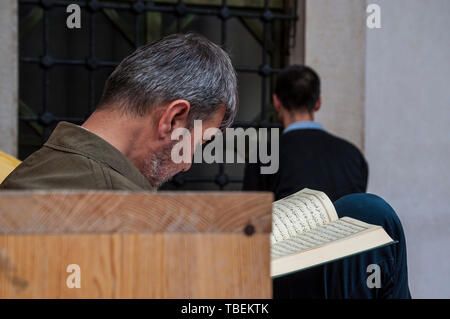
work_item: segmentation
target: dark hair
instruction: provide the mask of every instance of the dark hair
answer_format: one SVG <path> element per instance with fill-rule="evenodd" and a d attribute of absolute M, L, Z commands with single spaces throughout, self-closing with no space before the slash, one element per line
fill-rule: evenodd
<path fill-rule="evenodd" d="M 280 100 L 284 108 L 291 111 L 302 110 L 306 109 L 310 112 L 313 110 L 320 96 L 320 79 L 317 73 L 310 67 L 303 65 L 293 65 L 281 71 L 278 76 L 276 84 L 275 93 Z"/>
<path fill-rule="evenodd" d="M 98 108 L 103 108 L 115 102 L 127 113 L 138 115 L 143 115 L 156 106 L 169 103 L 178 99 L 184 99 L 190 102 L 189 121 L 196 119 L 207 119 L 221 107 L 225 107 L 225 114 L 221 127 L 227 127 L 232 123 L 236 114 L 238 101 L 236 75 L 229 57 L 220 47 L 200 35 L 190 33 L 188 34 L 174 34 L 139 48 L 121 62 L 107 79 Z"/>

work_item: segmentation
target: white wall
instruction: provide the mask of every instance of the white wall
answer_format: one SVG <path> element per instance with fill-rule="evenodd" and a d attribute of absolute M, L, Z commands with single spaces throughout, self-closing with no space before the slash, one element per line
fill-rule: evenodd
<path fill-rule="evenodd" d="M 425 0 L 368 0 L 367 3 L 379 3 L 382 11 L 382 30 L 367 30 L 365 129 L 365 148 L 370 167 L 369 191 L 381 195 L 396 209 L 402 220 L 406 233 L 408 249 L 410 287 L 414 298 L 450 298 L 450 88 L 450 0 Z"/>
<path fill-rule="evenodd" d="M 363 150 L 364 146 L 364 111 L 365 47 L 366 43 L 365 34 L 365 2 L 360 0 L 307 0 L 305 10 L 306 17 L 305 26 L 305 63 L 315 69 L 321 77 L 322 101 L 322 110 L 317 113 L 317 120 L 322 123 L 327 130 L 350 141 Z"/>
<path fill-rule="evenodd" d="M 0 3 L 0 95 L 0 150 L 13 155 L 17 155 L 17 138 L 18 116 L 18 89 L 17 48 L 18 44 L 17 19 L 17 0 L 2 0 Z"/>

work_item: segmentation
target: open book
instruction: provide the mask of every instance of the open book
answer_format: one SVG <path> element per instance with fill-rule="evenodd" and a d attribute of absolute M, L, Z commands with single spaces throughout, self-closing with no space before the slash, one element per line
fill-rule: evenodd
<path fill-rule="evenodd" d="M 372 225 L 347 217 L 339 218 L 331 201 L 323 192 L 311 190 L 306 188 L 298 192 L 273 203 L 273 223 L 271 239 L 271 276 L 275 277 L 329 262 L 375 248 L 394 243 L 392 239 L 381 226 Z"/>

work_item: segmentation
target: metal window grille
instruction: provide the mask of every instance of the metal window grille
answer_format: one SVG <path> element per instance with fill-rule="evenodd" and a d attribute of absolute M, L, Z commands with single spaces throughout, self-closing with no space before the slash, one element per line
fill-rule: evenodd
<path fill-rule="evenodd" d="M 120 59 L 114 61 L 102 59 L 97 56 L 96 48 L 102 40 L 98 30 L 97 22 L 100 15 L 105 16 L 130 44 L 129 54 L 135 48 L 162 36 L 161 32 L 156 35 L 154 31 L 162 21 L 161 15 L 172 17 L 171 24 L 165 33 L 182 32 L 195 17 L 204 16 L 216 17 L 221 21 L 214 26 L 220 29 L 220 43 L 226 51 L 229 34 L 227 26 L 231 19 L 238 19 L 260 44 L 261 65 L 234 65 L 238 73 L 257 74 L 260 78 L 261 103 L 256 121 L 236 121 L 233 127 L 280 127 L 269 119 L 270 94 L 275 75 L 284 65 L 284 59 L 295 35 L 295 23 L 297 19 L 297 0 L 184 0 L 138 1 L 98 1 L 19 0 L 20 24 L 19 29 L 20 45 L 20 68 L 24 70 L 24 65 L 35 65 L 34 69 L 21 72 L 19 116 L 20 121 L 19 152 L 22 159 L 45 142 L 56 123 L 60 121 L 67 121 L 78 124 L 82 123 L 94 109 L 98 98 L 95 93 L 103 88 L 96 84 L 95 75 L 100 72 L 106 73 L 104 77 L 119 63 Z M 88 74 L 85 86 L 86 93 L 85 103 L 89 106 L 85 114 L 78 116 L 67 114 L 56 114 L 49 109 L 49 100 L 54 91 L 50 75 L 51 71 L 65 67 L 78 67 L 86 69 Z M 88 42 L 86 54 L 78 58 L 62 58 L 53 53 L 51 32 L 56 28 L 65 28 L 65 19 L 68 14 L 62 14 L 64 25 L 56 24 L 52 19 L 52 11 L 60 9 L 61 14 L 69 4 L 78 4 L 81 8 L 84 19 L 82 28 L 88 32 Z M 231 183 L 242 183 L 242 176 L 232 177 L 226 173 L 225 164 L 218 164 L 218 172 L 207 177 L 191 176 L 185 173 L 178 174 L 166 188 L 189 189 L 193 183 L 212 183 L 222 189 Z M 22 91 L 29 86 L 38 86 L 39 94 L 29 105 L 22 100 Z M 35 39 L 26 34 L 38 27 L 42 29 L 39 35 L 40 39 Z M 126 24 L 121 16 L 124 12 L 131 16 Z M 41 48 L 41 52 L 36 52 L 36 42 Z"/>

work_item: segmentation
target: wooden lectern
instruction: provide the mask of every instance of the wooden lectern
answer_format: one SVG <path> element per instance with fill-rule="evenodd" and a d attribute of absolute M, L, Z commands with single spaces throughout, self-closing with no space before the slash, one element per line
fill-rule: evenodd
<path fill-rule="evenodd" d="M 272 194 L 251 192 L 186 192 L 136 193 L 114 192 L 31 191 L 25 192 L 5 191 L 0 193 L 0 298 L 271 298 L 272 290 L 270 271 L 270 242 Z"/>

